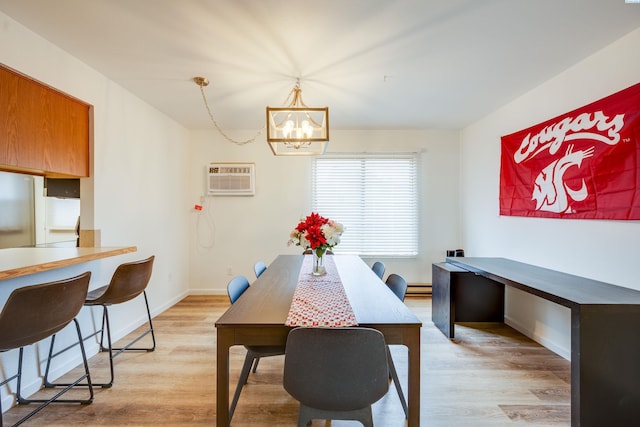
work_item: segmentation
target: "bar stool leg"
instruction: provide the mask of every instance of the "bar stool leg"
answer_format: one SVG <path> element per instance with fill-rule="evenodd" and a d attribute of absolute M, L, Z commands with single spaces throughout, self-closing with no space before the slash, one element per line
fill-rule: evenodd
<path fill-rule="evenodd" d="M 17 380 L 16 399 L 18 404 L 22 404 L 41 403 L 38 407 L 13 425 L 18 426 L 32 417 L 45 407 L 52 403 L 70 403 L 89 404 L 93 402 L 94 395 L 89 368 L 80 327 L 78 320 L 73 318 L 78 338 L 77 346 L 79 344 L 83 360 L 84 374 L 71 383 L 63 384 L 55 384 L 48 382 L 47 377 L 50 367 L 51 359 L 62 353 L 52 354 L 55 337 L 53 334 L 45 376 L 45 387 L 65 387 L 52 397 L 48 399 L 28 399 L 23 397 L 21 389 L 22 383 L 21 379 L 22 377 L 23 357 L 24 347 L 19 348 L 19 354 Z M 59 397 L 76 386 L 84 386 L 88 387 L 89 396 L 85 399 L 59 399 Z M 63 352 L 77 344 L 75 344 L 62 351 Z M 85 379 L 87 383 L 82 383 Z"/>
<path fill-rule="evenodd" d="M 142 292 L 144 297 L 146 310 L 148 317 L 149 328 L 136 338 L 123 347 L 117 348 L 113 348 L 110 327 L 110 323 L 107 304 L 103 304 L 103 316 L 102 327 L 99 333 L 101 334 L 100 343 L 101 351 L 109 352 L 110 372 L 110 380 L 106 383 L 97 383 L 94 385 L 104 388 L 108 388 L 112 387 L 114 380 L 114 360 L 117 356 L 126 351 L 140 351 L 153 352 L 156 347 L 156 341 L 146 291 Z M 151 334 L 152 340 L 152 346 L 139 348 L 131 347 L 148 334 Z M 105 334 L 107 339 L 107 347 L 104 346 L 104 338 Z"/>

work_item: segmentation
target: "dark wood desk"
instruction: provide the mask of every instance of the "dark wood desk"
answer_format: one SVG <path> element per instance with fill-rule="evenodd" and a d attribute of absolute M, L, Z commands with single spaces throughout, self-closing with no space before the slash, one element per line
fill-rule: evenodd
<path fill-rule="evenodd" d="M 465 298 L 459 294 L 470 291 L 475 293 L 475 305 L 494 307 L 504 305 L 504 286 L 510 286 L 569 308 L 571 312 L 571 423 L 572 427 L 637 426 L 640 422 L 640 291 L 622 287 L 502 258 L 453 258 L 446 258 L 447 263 L 433 264 L 433 321 L 444 334 L 450 337 L 454 336 L 454 324 L 458 315 L 456 301 Z M 483 318 L 473 318 L 472 310 L 463 309 L 465 321 L 487 321 Z M 496 316 L 495 309 L 490 309 L 491 315 Z"/>
<path fill-rule="evenodd" d="M 290 328 L 285 325 L 303 259 L 303 255 L 280 255 L 237 301 L 217 320 L 217 406 L 216 421 L 218 427 L 229 427 L 229 347 L 236 345 L 284 345 Z M 334 259 L 342 282 L 358 322 L 359 326 L 375 328 L 383 333 L 387 344 L 398 344 L 408 346 L 408 387 L 409 427 L 420 427 L 420 331 L 422 323 L 386 286 L 358 256 L 335 255 Z"/>

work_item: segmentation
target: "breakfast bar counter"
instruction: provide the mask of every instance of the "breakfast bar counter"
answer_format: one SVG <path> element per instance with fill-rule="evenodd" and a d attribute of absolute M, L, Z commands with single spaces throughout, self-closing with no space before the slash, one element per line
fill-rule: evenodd
<path fill-rule="evenodd" d="M 138 251 L 135 245 L 127 247 L 71 247 L 49 248 L 14 248 L 0 249 L 0 281 L 70 266 L 82 263 Z"/>

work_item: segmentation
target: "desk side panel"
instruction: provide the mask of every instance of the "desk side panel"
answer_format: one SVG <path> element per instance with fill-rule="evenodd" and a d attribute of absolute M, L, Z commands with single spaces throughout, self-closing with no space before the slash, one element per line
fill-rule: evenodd
<path fill-rule="evenodd" d="M 451 284 L 453 269 L 458 270 L 457 268 L 445 263 L 432 264 L 432 320 L 435 325 L 443 334 L 449 338 L 454 338 L 454 308 L 451 297 Z"/>
<path fill-rule="evenodd" d="M 638 333 L 640 329 L 640 305 L 588 305 L 572 311 L 572 427 L 591 427 L 609 426 L 624 427 L 638 426 L 640 418 L 640 339 Z"/>

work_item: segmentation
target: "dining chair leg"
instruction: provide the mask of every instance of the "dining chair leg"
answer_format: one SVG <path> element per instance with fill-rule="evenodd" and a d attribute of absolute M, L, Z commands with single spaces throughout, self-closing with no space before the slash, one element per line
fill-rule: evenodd
<path fill-rule="evenodd" d="M 408 419 L 408 409 L 405 397 L 401 387 L 397 373 L 389 347 L 387 345 L 387 355 L 390 373 L 399 397 L 402 406 L 405 414 L 405 419 Z"/>
<path fill-rule="evenodd" d="M 305 427 L 311 425 L 313 419 L 325 419 L 325 426 L 331 426 L 331 419 L 350 420 L 358 421 L 365 427 L 374 427 L 371 405 L 365 408 L 348 411 L 328 411 L 309 407 L 301 403 L 299 408 L 298 427 Z"/>
<path fill-rule="evenodd" d="M 260 360 L 260 358 L 258 357 L 256 357 L 254 363 L 253 361 L 253 365 L 252 372 L 255 374 L 257 370 L 258 364 Z"/>
<path fill-rule="evenodd" d="M 243 365 L 232 401 L 229 411 L 229 421 L 231 421 L 237 405 L 240 395 L 241 391 L 243 387 L 247 382 L 250 371 L 253 364 L 256 358 L 254 353 L 248 350 Z"/>

